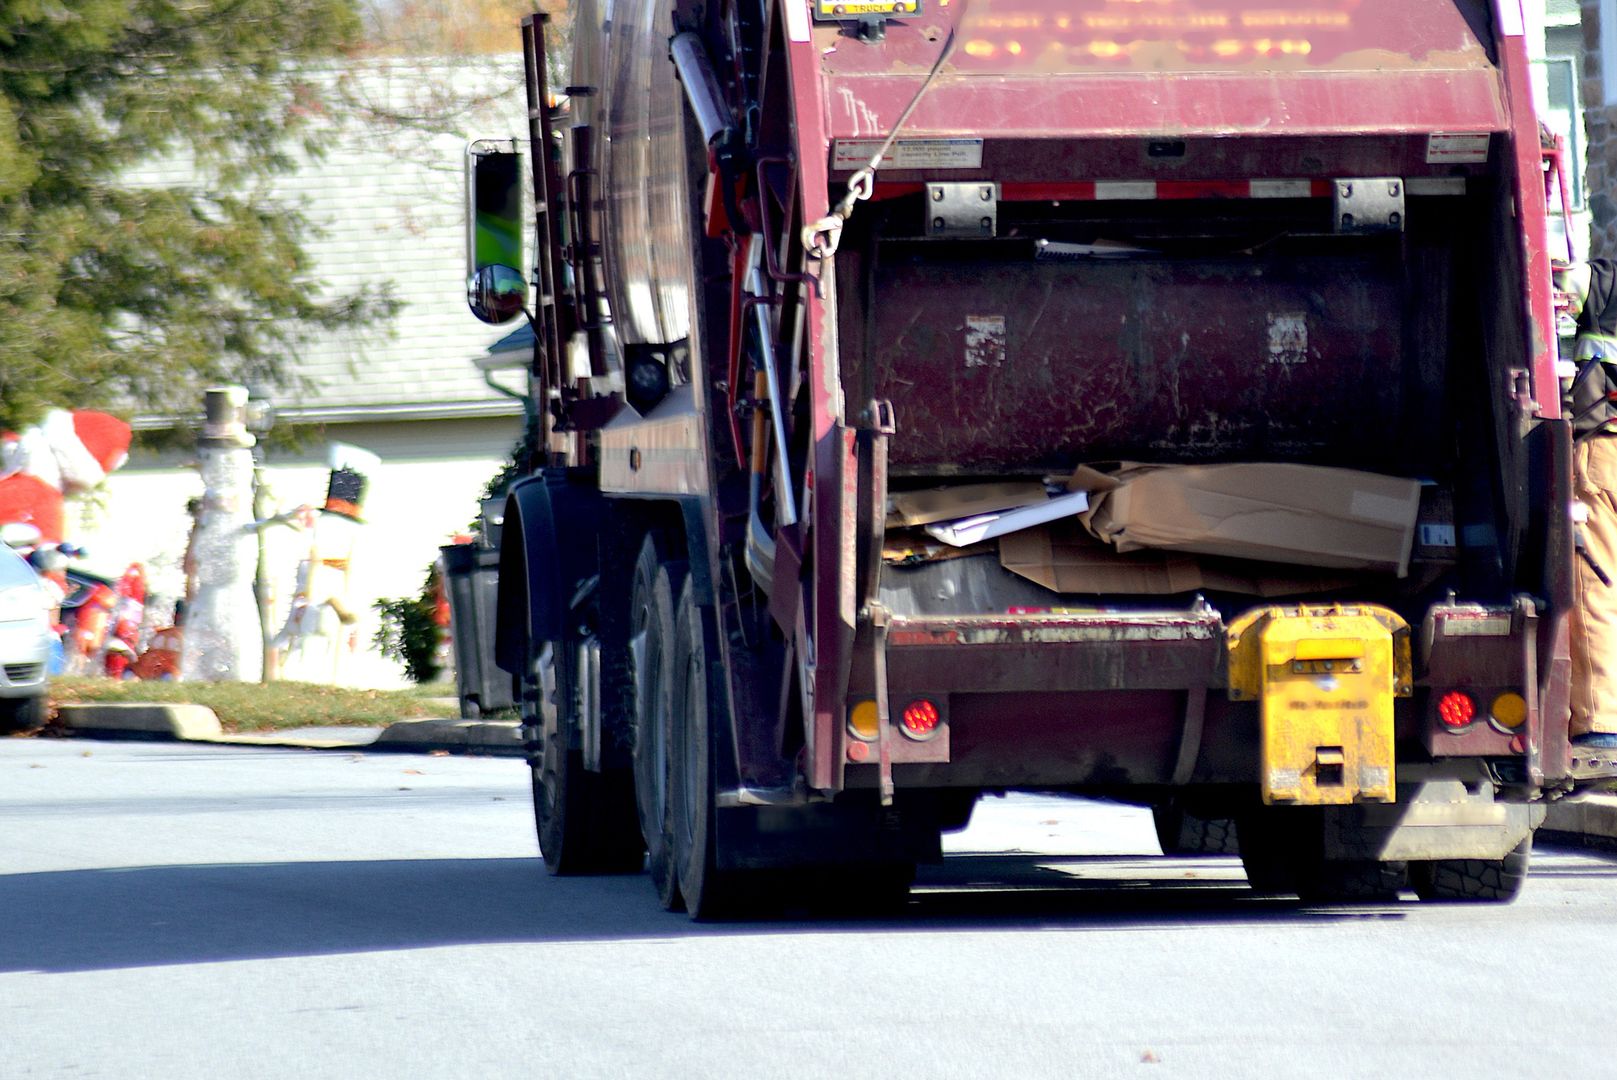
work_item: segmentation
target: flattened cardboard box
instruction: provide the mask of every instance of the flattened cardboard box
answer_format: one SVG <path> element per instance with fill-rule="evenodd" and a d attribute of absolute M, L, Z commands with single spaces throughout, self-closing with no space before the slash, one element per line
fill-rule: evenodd
<path fill-rule="evenodd" d="M 1125 553 L 1142 549 L 1194 553 L 1327 568 L 1375 570 L 1407 575 L 1420 501 L 1419 482 L 1346 469 L 1274 463 L 1162 466 L 1121 464 L 1080 467 L 1069 480 L 1069 489 L 1090 491 L 1092 508 L 1079 517 L 1091 533 Z"/>
<path fill-rule="evenodd" d="M 893 493 L 890 497 L 891 510 L 887 518 L 888 528 L 914 526 L 971 517 L 1044 501 L 1047 497 L 1044 484 L 1036 482 L 1013 481 L 1009 482 L 990 482 Z"/>
<path fill-rule="evenodd" d="M 1219 591 L 1269 597 L 1303 595 L 1341 587 L 1352 582 L 1352 576 L 1338 571 L 1311 571 L 1295 567 L 1150 550 L 1122 553 L 1087 534 L 1077 522 L 1063 521 L 1001 537 L 999 543 L 1001 565 L 1008 570 L 1059 593 L 1161 595 L 1199 591 Z"/>

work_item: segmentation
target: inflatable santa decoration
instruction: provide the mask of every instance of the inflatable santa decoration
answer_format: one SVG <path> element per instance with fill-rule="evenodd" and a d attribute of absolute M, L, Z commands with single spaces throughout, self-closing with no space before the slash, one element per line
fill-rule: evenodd
<path fill-rule="evenodd" d="M 103 412 L 50 410 L 39 424 L 20 433 L 0 433 L 0 524 L 19 522 L 32 525 L 40 531 L 42 544 L 57 544 L 64 539 L 63 497 L 94 488 L 127 460 L 132 431 L 128 424 Z"/>

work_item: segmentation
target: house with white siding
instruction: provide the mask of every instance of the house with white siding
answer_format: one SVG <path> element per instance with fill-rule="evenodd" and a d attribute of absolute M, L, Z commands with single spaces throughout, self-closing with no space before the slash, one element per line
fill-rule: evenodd
<path fill-rule="evenodd" d="M 371 117 L 346 123 L 324 155 L 271 182 L 274 198 L 299 207 L 319 232 L 306 243 L 320 277 L 335 293 L 388 281 L 400 309 L 385 327 L 329 335 L 311 343 L 290 367 L 296 386 L 269 391 L 277 434 L 296 433 L 296 448 L 272 436 L 264 448 L 265 473 L 278 506 L 321 505 L 326 494 L 328 443 L 351 443 L 381 457 L 364 503 L 365 530 L 353 560 L 350 597 L 359 621 L 353 628 L 354 653 L 341 666 L 341 683 L 362 686 L 399 685 L 403 669 L 374 652 L 375 599 L 417 593 L 439 546 L 467 530 L 477 513 L 479 492 L 506 459 L 522 431 L 522 402 L 489 385 L 490 378 L 520 388 L 521 371 L 487 374 L 475 363 L 513 327 L 490 328 L 476 321 L 466 308 L 463 164 L 467 137 L 521 138 L 526 125 L 519 55 L 435 61 L 382 60 L 310 77 L 345 80 L 345 91 L 371 106 Z M 193 452 L 137 452 L 95 497 L 77 506 L 70 533 L 88 548 L 90 568 L 114 575 L 132 560 L 146 564 L 154 593 L 169 605 L 183 590 L 182 560 L 189 528 L 186 501 L 202 492 Z M 307 551 L 307 537 L 281 527 L 267 533 L 278 620 L 283 618 L 299 556 Z M 150 182 L 186 183 L 183 165 L 153 166 Z M 173 417 L 136 417 L 136 430 L 172 426 Z M 387 120 L 447 113 L 437 124 Z"/>

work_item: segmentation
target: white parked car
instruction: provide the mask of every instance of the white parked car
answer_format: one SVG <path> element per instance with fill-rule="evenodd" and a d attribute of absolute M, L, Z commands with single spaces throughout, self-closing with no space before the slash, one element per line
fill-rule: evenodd
<path fill-rule="evenodd" d="M 52 638 L 49 616 L 50 598 L 30 564 L 10 547 L 0 544 L 0 732 L 21 730 L 37 726 L 44 720 L 47 666 Z"/>

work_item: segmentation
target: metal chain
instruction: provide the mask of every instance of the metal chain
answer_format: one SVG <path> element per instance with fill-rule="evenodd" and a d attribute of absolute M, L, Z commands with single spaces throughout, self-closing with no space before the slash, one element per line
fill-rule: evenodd
<path fill-rule="evenodd" d="M 855 172 L 849 179 L 847 192 L 831 212 L 802 230 L 802 242 L 808 257 L 822 260 L 836 254 L 844 224 L 850 217 L 857 202 L 869 199 L 873 193 L 875 174 L 882 159 L 892 147 L 902 129 L 953 53 L 956 41 L 956 30 L 966 17 L 966 4 L 962 3 L 944 44 L 927 77 L 903 111 L 889 133 L 864 168 Z"/>

